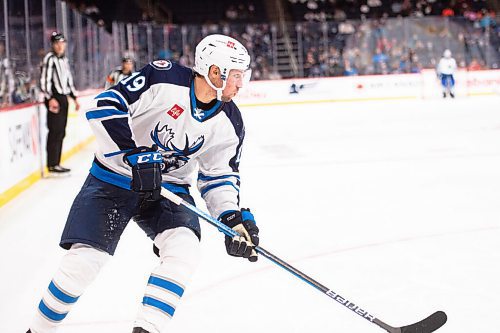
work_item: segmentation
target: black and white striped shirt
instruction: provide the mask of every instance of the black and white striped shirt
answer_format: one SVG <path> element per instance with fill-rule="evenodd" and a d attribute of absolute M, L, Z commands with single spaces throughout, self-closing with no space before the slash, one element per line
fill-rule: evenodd
<path fill-rule="evenodd" d="M 46 99 L 50 99 L 54 94 L 69 95 L 75 99 L 75 90 L 72 76 L 68 60 L 66 56 L 58 57 L 54 52 L 50 52 L 44 57 L 43 61 L 40 82 L 41 91 L 44 93 Z"/>
<path fill-rule="evenodd" d="M 113 71 L 108 75 L 106 79 L 105 88 L 106 90 L 111 87 L 117 84 L 122 80 L 130 76 L 132 73 L 127 74 L 123 73 L 122 69 L 119 67 Z"/>

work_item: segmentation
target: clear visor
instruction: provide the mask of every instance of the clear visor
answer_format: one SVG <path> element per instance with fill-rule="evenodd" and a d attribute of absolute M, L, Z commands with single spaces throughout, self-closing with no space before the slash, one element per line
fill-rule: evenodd
<path fill-rule="evenodd" d="M 236 70 L 234 69 L 232 70 L 231 70 L 227 78 L 227 80 L 235 81 L 234 82 L 238 88 L 243 88 L 247 87 L 249 82 L 250 82 L 252 72 L 251 68 L 244 71 L 240 70 Z"/>

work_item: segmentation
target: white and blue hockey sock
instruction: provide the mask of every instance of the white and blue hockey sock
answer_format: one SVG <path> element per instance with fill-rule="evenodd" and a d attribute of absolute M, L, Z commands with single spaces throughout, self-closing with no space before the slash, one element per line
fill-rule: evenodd
<path fill-rule="evenodd" d="M 59 325 L 67 315 L 72 307 L 86 288 L 95 278 L 102 267 L 109 257 L 107 253 L 96 249 L 87 245 L 79 244 L 74 244 L 62 259 L 59 269 L 54 276 L 43 296 L 39 304 L 37 313 L 30 326 L 31 333 L 45 333 L 54 332 Z"/>
<path fill-rule="evenodd" d="M 158 235 L 155 239 L 155 244 L 158 248 L 160 253 L 160 265 L 154 269 L 148 281 L 140 310 L 134 325 L 136 327 L 141 327 L 151 333 L 160 333 L 165 326 L 170 321 L 183 294 L 186 286 L 198 264 L 199 258 L 199 240 L 195 234 L 190 229 L 183 227 L 167 230 Z"/>

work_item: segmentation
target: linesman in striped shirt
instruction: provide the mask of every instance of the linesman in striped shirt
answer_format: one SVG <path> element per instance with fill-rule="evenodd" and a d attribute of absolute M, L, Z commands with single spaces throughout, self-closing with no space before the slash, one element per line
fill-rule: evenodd
<path fill-rule="evenodd" d="M 134 62 L 132 57 L 128 56 L 124 56 L 122 59 L 122 66 L 117 68 L 114 70 L 107 76 L 105 84 L 105 88 L 106 90 L 113 86 L 117 84 L 122 80 L 128 77 L 133 73 L 134 67 Z"/>
<path fill-rule="evenodd" d="M 47 166 L 50 173 L 66 173 L 71 170 L 60 166 L 62 147 L 68 115 L 68 96 L 73 99 L 77 110 L 80 108 L 76 98 L 73 80 L 68 60 L 65 54 L 66 44 L 66 40 L 63 34 L 54 31 L 51 36 L 51 40 L 52 50 L 44 57 L 42 66 L 40 82 L 41 91 L 44 93 L 47 110 L 47 125 L 48 129 L 47 146 Z"/>

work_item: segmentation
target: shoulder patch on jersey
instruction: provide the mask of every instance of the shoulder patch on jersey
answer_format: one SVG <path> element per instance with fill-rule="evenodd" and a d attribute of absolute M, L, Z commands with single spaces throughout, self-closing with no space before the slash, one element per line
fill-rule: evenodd
<path fill-rule="evenodd" d="M 172 62 L 169 60 L 156 60 L 151 63 L 151 64 L 153 67 L 159 70 L 170 70 L 172 67 Z"/>

